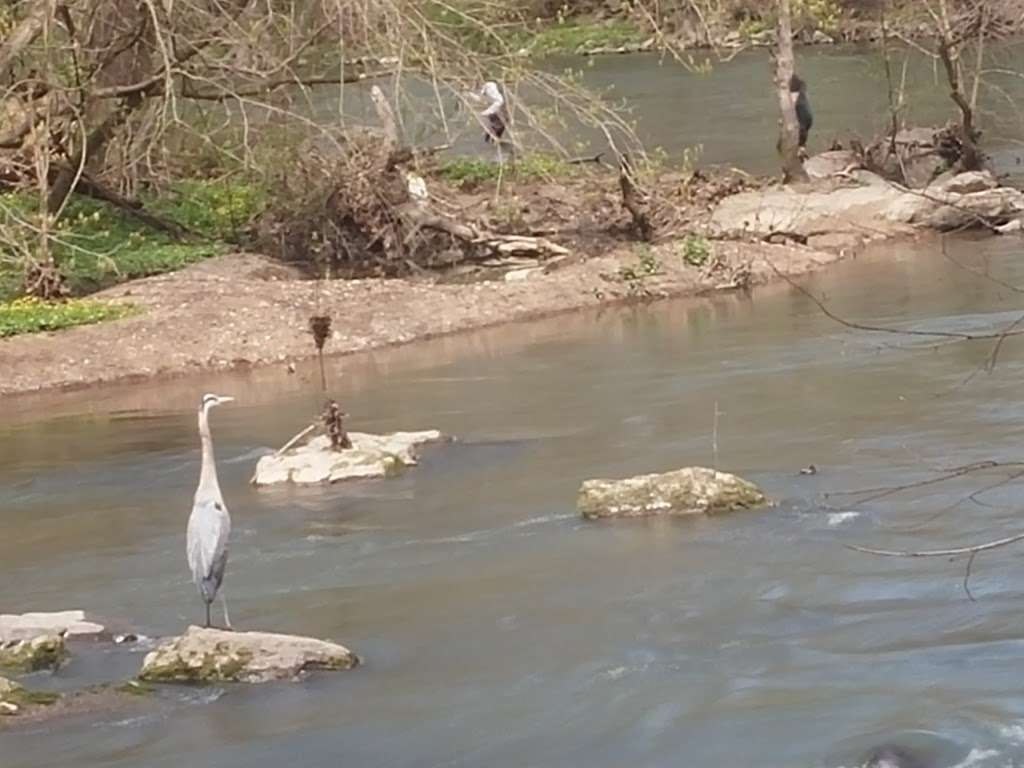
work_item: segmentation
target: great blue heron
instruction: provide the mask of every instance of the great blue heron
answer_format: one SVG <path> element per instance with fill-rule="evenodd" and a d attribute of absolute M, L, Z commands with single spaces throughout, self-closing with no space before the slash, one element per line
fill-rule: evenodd
<path fill-rule="evenodd" d="M 813 122 L 813 115 L 810 108 L 806 84 L 798 75 L 792 74 L 789 86 L 791 94 L 795 94 L 795 110 L 799 126 L 798 148 L 806 154 L 806 145 Z"/>
<path fill-rule="evenodd" d="M 480 96 L 487 101 L 487 106 L 479 115 L 480 119 L 485 131 L 484 140 L 487 144 L 493 142 L 499 145 L 507 127 L 508 120 L 505 99 L 497 83 L 493 81 L 488 81 L 482 87 Z"/>
<path fill-rule="evenodd" d="M 209 424 L 209 412 L 212 407 L 230 402 L 234 398 L 207 393 L 203 398 L 199 410 L 198 421 L 202 453 L 201 472 L 187 529 L 187 558 L 194 582 L 205 604 L 206 614 L 206 628 L 211 626 L 210 609 L 224 578 L 228 554 L 228 545 L 231 523 L 219 486 Z M 230 629 L 226 600 L 222 595 L 225 625 Z"/>

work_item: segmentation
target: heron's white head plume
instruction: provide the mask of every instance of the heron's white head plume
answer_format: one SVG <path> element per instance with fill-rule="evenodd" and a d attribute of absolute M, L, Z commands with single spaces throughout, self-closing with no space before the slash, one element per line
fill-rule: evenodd
<path fill-rule="evenodd" d="M 489 81 L 483 84 L 481 91 L 481 95 L 487 99 L 492 103 L 503 103 L 504 99 L 497 83 L 493 81 Z"/>
<path fill-rule="evenodd" d="M 215 406 L 231 402 L 235 399 L 229 396 L 224 396 L 213 394 L 204 394 L 201 404 L 201 409 L 205 410 Z"/>

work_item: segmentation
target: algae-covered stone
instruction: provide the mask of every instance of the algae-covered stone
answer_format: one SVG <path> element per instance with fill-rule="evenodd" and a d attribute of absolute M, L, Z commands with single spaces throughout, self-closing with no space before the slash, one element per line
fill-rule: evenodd
<path fill-rule="evenodd" d="M 757 486 L 734 475 L 700 467 L 689 467 L 661 474 L 651 474 L 618 480 L 596 479 L 584 481 L 579 492 L 577 506 L 582 516 L 588 519 L 658 515 L 714 514 L 755 507 L 766 503 L 766 498 Z"/>
<path fill-rule="evenodd" d="M 4 677 L 0 677 L 0 716 L 11 716 L 20 715 L 36 707 L 50 706 L 60 700 L 59 693 L 29 691 L 22 686 Z"/>
<path fill-rule="evenodd" d="M 338 670 L 351 668 L 358 663 L 357 657 L 345 647 L 329 642 L 301 636 L 256 632 L 237 632 L 190 626 L 184 635 L 167 641 L 146 656 L 139 677 L 147 682 L 239 682 L 260 683 L 275 680 L 293 679 L 312 669 Z"/>
<path fill-rule="evenodd" d="M 290 449 L 284 453 L 265 456 L 259 460 L 253 480 L 256 485 L 284 483 L 310 484 L 355 479 L 366 479 L 392 476 L 417 463 L 417 447 L 423 444 L 443 440 L 443 435 L 435 430 L 416 432 L 400 432 L 378 435 L 353 432 L 347 433 L 353 447 L 338 451 L 331 449 L 329 438 L 323 435 L 315 437 L 305 444 Z"/>
<path fill-rule="evenodd" d="M 58 667 L 66 655 L 65 645 L 63 637 L 57 634 L 44 634 L 25 640 L 12 640 L 0 645 L 0 668 L 26 672 L 44 669 L 50 669 Z"/>

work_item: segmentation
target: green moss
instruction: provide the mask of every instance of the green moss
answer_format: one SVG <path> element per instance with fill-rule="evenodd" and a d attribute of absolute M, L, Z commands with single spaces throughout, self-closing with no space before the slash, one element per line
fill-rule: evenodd
<path fill-rule="evenodd" d="M 14 704 L 20 707 L 37 706 L 50 706 L 58 702 L 61 698 L 61 694 L 53 692 L 32 691 L 22 688 L 11 691 L 4 696 L 3 700 Z"/>
<path fill-rule="evenodd" d="M 194 657 L 184 658 L 175 649 L 165 653 L 165 660 L 161 663 L 158 659 L 153 662 L 147 661 L 139 676 L 139 680 L 149 682 L 190 682 L 194 683 L 213 682 L 239 682 L 252 659 L 252 653 L 245 649 L 239 649 L 232 653 L 225 644 L 218 644 L 213 652 L 205 654 L 198 660 Z"/>
<path fill-rule="evenodd" d="M 125 317 L 139 312 L 136 306 L 129 304 L 119 304 L 83 299 L 77 299 L 55 302 L 46 302 L 33 298 L 22 298 L 0 304 L 0 338 L 9 336 L 46 331 L 52 331 Z"/>
<path fill-rule="evenodd" d="M 148 696 L 154 694 L 156 689 L 152 686 L 136 680 L 130 680 L 112 687 L 114 691 L 128 695 L 135 696 Z"/>

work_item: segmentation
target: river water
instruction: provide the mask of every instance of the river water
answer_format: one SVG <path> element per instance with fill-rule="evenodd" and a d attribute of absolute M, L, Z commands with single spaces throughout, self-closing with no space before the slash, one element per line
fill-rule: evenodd
<path fill-rule="evenodd" d="M 1018 531 L 1015 487 L 995 487 L 971 503 L 952 504 L 1000 478 L 981 475 L 861 504 L 823 493 L 926 479 L 942 468 L 988 459 L 1020 458 L 1022 343 L 1006 343 L 995 371 L 964 382 L 990 352 L 986 343 L 948 345 L 851 331 L 824 317 L 807 298 L 782 285 L 754 292 L 587 314 L 442 340 L 338 362 L 330 372 L 358 429 L 441 428 L 460 442 L 430 449 L 419 467 L 396 480 L 319 488 L 257 491 L 246 483 L 256 457 L 284 441 L 316 408 L 311 373 L 264 372 L 5 404 L 0 436 L 0 506 L 3 516 L 1 606 L 13 611 L 82 607 L 152 635 L 173 633 L 202 615 L 183 557 L 183 532 L 198 469 L 193 404 L 207 388 L 239 397 L 212 418 L 224 490 L 236 523 L 226 587 L 235 626 L 335 638 L 366 659 L 354 672 L 318 675 L 300 685 L 166 691 L 157 710 L 138 717 L 92 716 L 0 735 L 3 768 L 131 766 L 768 766 L 851 765 L 860 751 L 887 739 L 918 746 L 942 765 L 1002 766 L 1024 760 L 1024 703 L 1016 673 L 1024 648 L 1019 557 L 1012 548 L 990 552 L 974 563 L 971 602 L 962 589 L 963 561 L 882 559 L 844 549 L 845 543 L 917 548 L 956 546 Z M 988 330 L 1011 321 L 1020 299 L 996 280 L 1024 285 L 1019 240 L 952 241 L 945 259 L 932 243 L 847 263 L 806 281 L 841 316 L 903 327 Z M 715 404 L 719 466 L 759 481 L 779 506 L 722 518 L 584 523 L 573 512 L 579 481 L 712 462 Z M 87 647 L 57 676 L 34 675 L 34 685 L 63 687 L 131 672 L 137 655 Z"/>
<path fill-rule="evenodd" d="M 235 627 L 314 635 L 346 643 L 366 661 L 353 672 L 315 675 L 301 684 L 167 689 L 139 712 L 86 715 L 0 734 L 1 768 L 132 766 L 140 768 L 417 767 L 852 766 L 867 749 L 884 742 L 911 746 L 935 766 L 1024 765 L 1024 704 L 1018 673 L 1024 648 L 1020 549 L 996 549 L 974 561 L 969 600 L 963 588 L 965 560 L 879 558 L 846 549 L 847 544 L 920 549 L 960 546 L 1018 532 L 1018 488 L 990 472 L 864 502 L 834 492 L 927 480 L 942 469 L 988 459 L 1019 460 L 1024 343 L 1006 342 L 994 371 L 969 378 L 986 360 L 991 343 L 936 345 L 934 340 L 853 331 L 825 317 L 809 299 L 784 284 L 753 292 L 588 313 L 439 340 L 335 362 L 329 375 L 357 430 L 441 428 L 459 442 L 428 449 L 420 466 L 397 479 L 320 488 L 256 489 L 246 483 L 257 458 L 286 440 L 318 407 L 313 370 L 226 375 L 0 402 L 0 611 L 84 609 L 154 637 L 178 632 L 202 614 L 184 562 L 184 529 L 200 461 L 193 409 L 204 390 L 236 395 L 238 402 L 214 412 L 213 427 L 223 487 L 235 524 L 226 588 Z M 804 280 L 840 316 L 903 328 L 991 330 L 1015 319 L 1024 278 L 1020 239 L 961 239 L 893 247 Z M 583 523 L 573 511 L 576 489 L 587 477 L 627 475 L 712 462 L 762 484 L 777 506 L 720 518 Z M 25 681 L 39 688 L 70 688 L 132 674 L 141 651 L 84 645 L 58 675 L 36 674 Z"/>
<path fill-rule="evenodd" d="M 687 153 L 700 164 L 732 165 L 757 174 L 777 173 L 778 103 L 766 50 L 740 52 L 727 60 L 709 59 L 710 72 L 693 71 L 670 59 L 644 53 L 593 57 L 566 56 L 548 60 L 549 72 L 569 72 L 625 110 L 645 148 L 676 163 Z M 815 121 L 808 148 L 813 152 L 825 151 L 835 140 L 847 145 L 855 137 L 866 143 L 885 132 L 890 122 L 884 57 L 874 48 L 820 46 L 797 49 L 797 69 L 807 81 Z M 1020 175 L 1024 152 L 1024 114 L 1017 106 L 1024 101 L 1024 79 L 1014 74 L 1024 54 L 1020 43 L 1001 43 L 990 49 L 991 65 L 979 91 L 979 123 L 984 133 L 984 143 L 1000 171 Z M 428 84 L 405 78 L 400 111 L 406 138 L 417 145 L 451 144 L 453 153 L 493 157 L 493 150 L 482 143 L 480 125 L 453 96 L 436 93 Z M 895 91 L 905 84 L 900 116 L 910 125 L 942 125 L 956 114 L 941 72 L 930 60 L 914 52 L 894 48 L 890 60 Z M 341 101 L 335 88 L 314 89 L 309 108 L 314 119 L 325 125 L 336 124 L 340 114 L 357 123 L 377 124 L 367 86 L 347 88 Z M 559 116 L 565 123 L 545 127 L 567 152 L 585 156 L 608 148 L 602 133 L 562 110 Z M 528 89 L 510 94 L 516 106 L 514 136 L 528 147 L 546 148 L 547 144 L 533 129 L 523 110 L 550 118 L 551 102 Z M 378 84 L 391 96 L 393 84 L 383 80 Z"/>

